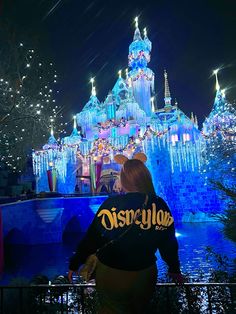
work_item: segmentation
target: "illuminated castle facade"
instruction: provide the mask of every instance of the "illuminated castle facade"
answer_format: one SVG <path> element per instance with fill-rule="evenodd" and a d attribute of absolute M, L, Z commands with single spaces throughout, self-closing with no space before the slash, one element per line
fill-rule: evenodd
<path fill-rule="evenodd" d="M 186 221 L 206 220 L 209 213 L 221 210 L 220 202 L 216 192 L 207 185 L 201 170 L 204 162 L 201 151 L 205 144 L 205 139 L 198 127 L 197 118 L 192 114 L 190 118 L 185 115 L 177 105 L 172 102 L 166 70 L 164 74 L 165 88 L 164 102 L 161 109 L 157 109 L 154 88 L 155 75 L 148 66 L 152 45 L 145 30 L 142 37 L 136 19 L 136 27 L 133 40 L 129 47 L 128 64 L 130 70 L 126 70 L 125 77 L 121 77 L 121 71 L 115 84 L 103 103 L 98 100 L 93 78 L 91 81 L 92 89 L 90 98 L 81 111 L 74 118 L 74 127 L 70 136 L 62 138 L 60 144 L 56 141 L 52 131 L 48 142 L 41 151 L 34 151 L 33 157 L 34 172 L 36 176 L 37 192 L 49 191 L 49 176 L 51 176 L 50 190 L 65 194 L 73 193 L 100 192 L 105 189 L 111 192 L 120 167 L 114 163 L 113 158 L 116 153 L 122 153 L 131 158 L 135 152 L 142 151 L 148 156 L 147 166 L 151 172 L 157 194 L 163 197 L 168 203 L 176 218 Z M 207 128 L 207 121 L 204 127 Z"/>

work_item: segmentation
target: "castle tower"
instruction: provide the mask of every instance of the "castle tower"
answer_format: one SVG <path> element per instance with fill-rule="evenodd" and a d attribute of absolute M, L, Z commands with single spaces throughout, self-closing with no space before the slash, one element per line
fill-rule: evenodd
<path fill-rule="evenodd" d="M 144 38 L 142 39 L 140 31 L 138 25 L 138 17 L 135 18 L 136 27 L 133 40 L 129 47 L 128 64 L 130 68 L 130 72 L 128 74 L 131 81 L 134 96 L 141 109 L 146 113 L 147 117 L 150 117 L 152 113 L 151 102 L 151 96 L 154 89 L 154 74 L 151 69 L 148 68 L 147 65 L 150 60 L 150 54 L 152 46 L 151 42 L 148 38 L 146 28 L 144 31 Z"/>

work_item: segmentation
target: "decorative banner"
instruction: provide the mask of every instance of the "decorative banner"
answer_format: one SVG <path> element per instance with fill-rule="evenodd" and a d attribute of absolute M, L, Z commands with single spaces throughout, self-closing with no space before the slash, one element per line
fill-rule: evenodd
<path fill-rule="evenodd" d="M 50 191 L 51 192 L 55 192 L 56 190 L 57 174 L 56 169 L 51 169 L 53 170 L 47 170 L 48 183 Z"/>
<path fill-rule="evenodd" d="M 53 190 L 52 175 L 52 171 L 51 170 L 47 170 L 48 183 L 50 191 L 51 193 Z"/>
<path fill-rule="evenodd" d="M 102 157 L 101 161 L 97 162 L 96 165 L 96 189 L 98 188 L 100 181 L 101 174 L 103 162 L 103 158 Z"/>
<path fill-rule="evenodd" d="M 53 192 L 57 191 L 56 190 L 57 177 L 57 173 L 56 169 L 52 169 L 52 184 Z"/>
<path fill-rule="evenodd" d="M 91 157 L 90 167 L 90 171 L 91 183 L 91 188 L 92 192 L 94 192 L 96 188 L 96 179 L 95 164 L 94 162 Z"/>

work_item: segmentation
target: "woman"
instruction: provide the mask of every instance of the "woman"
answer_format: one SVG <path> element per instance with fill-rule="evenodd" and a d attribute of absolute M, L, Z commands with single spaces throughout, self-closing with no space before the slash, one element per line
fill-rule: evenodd
<path fill-rule="evenodd" d="M 144 313 L 153 295 L 157 278 L 156 258 L 155 253 L 158 248 L 161 256 L 168 266 L 170 276 L 181 280 L 180 266 L 178 256 L 178 246 L 175 234 L 173 218 L 167 205 L 161 198 L 156 196 L 151 176 L 149 171 L 144 164 L 146 157 L 143 153 L 137 153 L 131 161 L 121 154 L 114 157 L 117 162 L 123 164 L 120 175 L 120 181 L 125 194 L 108 198 L 100 207 L 84 238 L 78 246 L 76 254 L 71 258 L 68 277 L 71 282 L 73 272 L 78 271 L 80 265 L 84 263 L 89 256 L 95 253 L 98 258 L 95 277 L 100 306 L 98 313 Z M 91 275 L 87 273 L 87 279 Z"/>

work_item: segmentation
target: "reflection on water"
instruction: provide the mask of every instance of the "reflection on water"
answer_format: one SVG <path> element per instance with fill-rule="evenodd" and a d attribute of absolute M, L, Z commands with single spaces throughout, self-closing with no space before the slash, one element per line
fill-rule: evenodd
<path fill-rule="evenodd" d="M 176 232 L 178 233 L 179 251 L 182 271 L 189 274 L 193 280 L 200 280 L 207 281 L 211 270 L 216 268 L 216 264 L 212 261 L 206 259 L 206 246 L 210 246 L 217 253 L 227 256 L 231 262 L 228 271 L 232 271 L 233 264 L 232 260 L 236 257 L 236 245 L 232 242 L 224 238 L 221 231 L 222 227 L 219 223 L 185 223 L 187 224 L 176 225 Z M 16 246 L 9 246 L 5 248 L 5 272 L 1 279 L 1 284 L 8 283 L 12 278 L 21 277 L 29 279 L 36 275 L 41 274 L 48 276 L 49 279 L 53 279 L 55 276 L 67 273 L 68 264 L 68 260 L 75 248 L 80 236 L 74 234 L 68 235 L 64 239 L 64 243 L 43 245 L 25 246 L 20 245 Z M 157 252 L 158 261 L 159 277 L 162 280 L 166 271 L 166 267 Z M 199 278 L 201 273 L 204 278 Z"/>

